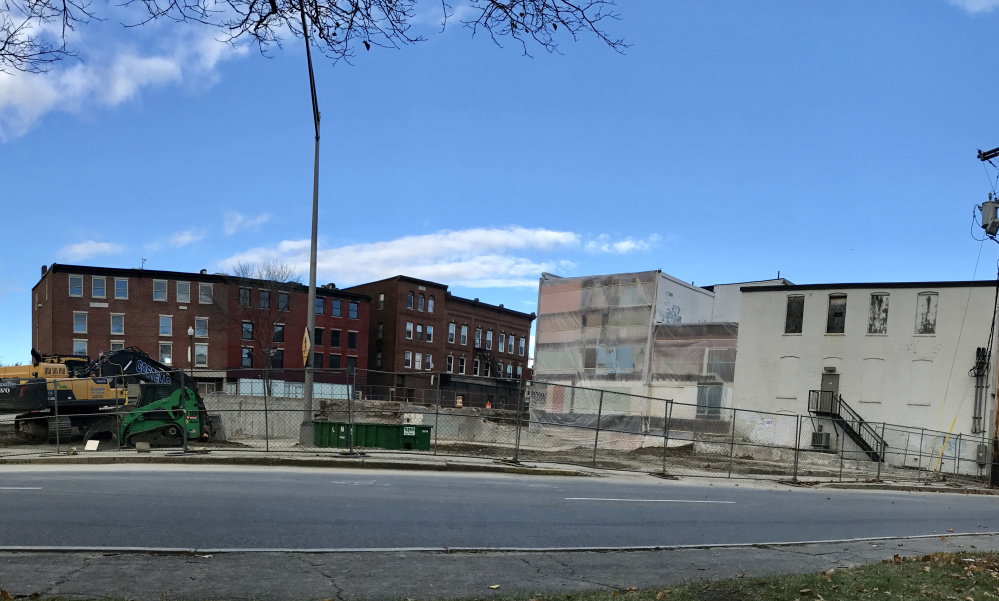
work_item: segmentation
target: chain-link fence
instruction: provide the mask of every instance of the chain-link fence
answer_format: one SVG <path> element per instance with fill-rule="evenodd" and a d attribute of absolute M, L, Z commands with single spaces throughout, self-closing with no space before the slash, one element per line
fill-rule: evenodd
<path fill-rule="evenodd" d="M 771 413 L 698 404 L 548 383 L 449 377 L 449 373 L 390 374 L 371 371 L 317 370 L 312 409 L 304 406 L 302 371 L 273 373 L 238 370 L 198 380 L 203 407 L 181 401 L 169 387 L 152 387 L 124 378 L 50 380 L 44 396 L 0 405 L 0 410 L 13 412 L 0 415 L 0 456 L 84 452 L 88 445 L 96 451 L 131 449 L 139 442 L 148 442 L 152 448 L 260 452 L 350 453 L 413 452 L 536 462 L 548 462 L 677 476 L 701 476 L 825 481 L 890 479 L 915 481 L 947 478 L 984 479 L 989 466 L 990 446 L 985 438 L 881 423 L 868 424 L 880 441 L 872 447 L 850 432 L 850 423 L 824 416 Z"/>

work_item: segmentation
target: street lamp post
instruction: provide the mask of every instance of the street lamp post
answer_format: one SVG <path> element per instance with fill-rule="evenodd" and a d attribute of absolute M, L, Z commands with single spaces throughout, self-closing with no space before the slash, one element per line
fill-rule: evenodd
<path fill-rule="evenodd" d="M 193 380 L 193 371 L 194 365 L 196 361 L 196 355 L 194 351 L 193 343 L 193 339 L 195 331 L 193 326 L 189 326 L 187 332 L 189 339 L 188 357 L 189 361 L 189 368 L 191 377 Z"/>

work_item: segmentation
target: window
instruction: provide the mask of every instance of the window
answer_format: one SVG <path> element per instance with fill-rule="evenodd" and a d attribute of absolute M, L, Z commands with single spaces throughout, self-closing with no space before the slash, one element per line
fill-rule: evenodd
<path fill-rule="evenodd" d="M 251 292 L 249 288 L 239 287 L 238 298 L 239 306 L 243 308 L 249 308 L 251 304 Z"/>
<path fill-rule="evenodd" d="M 923 335 L 931 335 L 935 334 L 937 316 L 938 294 L 934 292 L 925 292 L 917 294 L 917 308 L 915 333 Z"/>
<path fill-rule="evenodd" d="M 382 366 L 382 354 L 379 350 L 375 355 L 375 364 L 376 368 L 381 368 Z"/>
<path fill-rule="evenodd" d="M 802 295 L 788 295 L 786 305 L 785 327 L 784 334 L 802 334 L 804 302 L 805 297 Z"/>
<path fill-rule="evenodd" d="M 703 417 L 719 417 L 721 413 L 723 386 L 719 385 L 699 385 L 697 388 L 697 400 L 696 415 Z"/>
<path fill-rule="evenodd" d="M 348 372 L 352 372 L 356 370 L 357 366 L 357 356 L 347 356 L 346 361 L 346 367 Z"/>
<path fill-rule="evenodd" d="M 273 342 L 284 342 L 285 336 L 285 328 L 284 324 L 275 324 L 274 327 L 272 339 Z"/>
<path fill-rule="evenodd" d="M 454 363 L 454 358 L 451 354 L 446 357 L 446 371 L 449 373 L 453 373 Z"/>
<path fill-rule="evenodd" d="M 271 368 L 284 369 L 283 361 L 284 353 L 283 349 L 273 349 L 271 352 Z"/>
<path fill-rule="evenodd" d="M 405 338 L 408 339 L 413 339 L 413 323 L 411 322 L 406 322 L 406 329 Z"/>
<path fill-rule="evenodd" d="M 505 350 L 506 342 L 505 333 L 499 333 L 498 338 L 498 352 L 504 352 Z"/>
<path fill-rule="evenodd" d="M 113 351 L 123 350 L 125 348 L 124 341 L 111 341 L 110 350 Z"/>
<path fill-rule="evenodd" d="M 433 326 L 431 325 L 427 325 L 426 328 L 426 341 L 429 343 L 433 342 Z"/>
<path fill-rule="evenodd" d="M 846 295 L 829 295 L 828 313 L 826 333 L 844 333 L 845 329 L 845 316 L 847 299 Z"/>
<path fill-rule="evenodd" d="M 886 334 L 887 330 L 887 322 L 889 306 L 889 295 L 885 293 L 871 293 L 868 326 L 868 334 Z"/>
<path fill-rule="evenodd" d="M 208 345 L 203 343 L 194 344 L 194 365 L 200 367 L 207 367 L 208 363 Z"/>
<path fill-rule="evenodd" d="M 486 344 L 485 348 L 490 351 L 492 348 L 493 333 L 490 329 L 486 333 L 485 344 Z"/>
<path fill-rule="evenodd" d="M 172 365 L 172 343 L 159 343 L 159 361 L 166 365 Z"/>
<path fill-rule="evenodd" d="M 425 295 L 421 293 L 418 297 L 418 301 L 417 310 L 420 311 L 424 311 L 425 301 Z"/>
<path fill-rule="evenodd" d="M 316 298 L 314 302 L 315 302 L 314 312 L 318 315 L 323 315 L 325 308 L 325 298 Z"/>
<path fill-rule="evenodd" d="M 407 368 L 411 368 L 412 366 L 412 355 L 411 351 L 405 351 L 404 356 L 404 367 Z"/>
<path fill-rule="evenodd" d="M 455 333 L 456 327 L 454 323 L 450 323 L 448 326 L 448 331 L 447 342 L 451 344 L 455 343 Z"/>
<path fill-rule="evenodd" d="M 460 332 L 460 345 L 467 345 L 467 335 L 468 333 L 466 325 L 462 325 Z"/>
<path fill-rule="evenodd" d="M 69 275 L 69 297 L 83 297 L 83 276 L 79 276 Z"/>
<path fill-rule="evenodd" d="M 290 294 L 287 292 L 278 292 L 278 311 L 290 311 Z"/>
<path fill-rule="evenodd" d="M 324 331 L 323 328 L 315 328 L 315 345 L 319 346 L 323 346 L 323 335 Z"/>
<path fill-rule="evenodd" d="M 348 318 L 353 319 L 358 319 L 358 303 L 352 301 L 348 303 Z"/>
<path fill-rule="evenodd" d="M 508 336 L 508 353 L 513 355 L 514 351 L 515 338 L 514 336 L 510 336 L 509 338 Z"/>
<path fill-rule="evenodd" d="M 347 342 L 347 349 L 357 349 L 358 335 L 358 331 L 348 331 Z"/>
<path fill-rule="evenodd" d="M 417 323 L 416 328 L 416 335 L 415 339 L 419 341 L 423 341 L 423 326 Z"/>
<path fill-rule="evenodd" d="M 124 335 L 124 314 L 111 314 L 110 318 L 111 322 L 110 332 L 111 334 Z"/>
<path fill-rule="evenodd" d="M 433 365 L 432 356 L 432 355 L 428 353 L 426 354 L 425 355 L 425 368 L 428 372 L 429 371 L 431 370 Z"/>
<path fill-rule="evenodd" d="M 73 333 L 80 333 L 87 334 L 87 312 L 73 312 Z"/>
<path fill-rule="evenodd" d="M 106 298 L 106 278 L 103 276 L 92 276 L 92 298 Z"/>
<path fill-rule="evenodd" d="M 407 299 L 406 306 L 407 309 L 413 309 L 414 305 L 414 294 L 411 290 L 407 295 Z"/>
<path fill-rule="evenodd" d="M 195 337 L 208 337 L 208 318 L 204 317 L 195 317 Z"/>
<path fill-rule="evenodd" d="M 513 368 L 512 364 L 507 364 L 506 369 L 506 375 L 508 378 L 512 377 L 513 373 Z"/>
<path fill-rule="evenodd" d="M 249 368 L 253 366 L 253 357 L 252 348 L 243 346 L 245 347 L 241 347 L 241 367 Z"/>
<path fill-rule="evenodd" d="M 480 348 L 481 346 L 482 331 L 481 328 L 476 328 L 475 331 L 474 344 L 475 348 Z"/>
<path fill-rule="evenodd" d="M 329 367 L 332 369 L 340 369 L 340 360 L 341 356 L 338 354 L 330 354 L 329 361 Z"/>
<path fill-rule="evenodd" d="M 378 308 L 379 310 L 383 310 L 384 308 L 385 294 L 381 292 L 378 296 Z"/>
<path fill-rule="evenodd" d="M 415 353 L 414 362 L 415 360 L 414 367 L 417 371 L 422 369 L 422 354 L 420 353 Z"/>
<path fill-rule="evenodd" d="M 172 316 L 161 315 L 159 318 L 159 336 L 172 336 Z"/>
<path fill-rule="evenodd" d="M 127 278 L 115 278 L 115 299 L 128 299 L 128 282 Z"/>
<path fill-rule="evenodd" d="M 213 285 L 206 283 L 198 283 L 199 295 L 199 304 L 212 304 L 213 300 Z"/>
<path fill-rule="evenodd" d="M 523 375 L 522 370 L 522 366 L 518 365 L 516 369 L 516 375 L 518 379 L 522 379 Z"/>
<path fill-rule="evenodd" d="M 168 282 L 164 280 L 153 280 L 153 301 L 167 301 L 167 290 Z"/>
<path fill-rule="evenodd" d="M 262 290 L 258 290 L 258 309 L 270 309 L 270 298 L 271 294 L 269 290 L 264 290 L 260 289 Z"/>
<path fill-rule="evenodd" d="M 190 302 L 190 282 L 177 282 L 176 287 L 176 294 L 178 303 L 185 303 L 185 304 Z"/>
<path fill-rule="evenodd" d="M 331 315 L 334 317 L 342 317 L 342 300 L 335 299 L 331 301 Z"/>
<path fill-rule="evenodd" d="M 341 330 L 330 330 L 330 339 L 329 346 L 336 347 L 341 347 Z"/>
<path fill-rule="evenodd" d="M 252 322 L 248 322 L 244 321 L 241 325 L 241 340 L 253 340 L 253 332 L 254 330 Z"/>
<path fill-rule="evenodd" d="M 384 325 L 381 321 L 377 324 L 376 335 L 376 339 L 379 340 L 383 339 L 383 335 Z"/>
<path fill-rule="evenodd" d="M 517 353 L 521 356 L 525 356 L 526 346 L 526 338 L 522 337 L 519 340 L 519 353 Z"/>
<path fill-rule="evenodd" d="M 484 368 L 484 376 L 489 377 L 491 374 L 491 364 L 487 361 Z M 502 377 L 502 363 L 497 362 L 496 367 L 496 372 L 498 377 Z"/>
<path fill-rule="evenodd" d="M 474 359 L 473 362 L 472 371 L 472 375 L 477 376 L 479 375 L 480 363 L 479 359 Z"/>
<path fill-rule="evenodd" d="M 73 340 L 73 355 L 80 356 L 87 356 L 87 340 Z"/>
<path fill-rule="evenodd" d="M 432 294 L 428 299 L 427 310 L 428 313 L 433 313 L 434 311 L 434 306 L 435 302 L 434 297 Z"/>
<path fill-rule="evenodd" d="M 324 358 L 323 353 L 313 352 L 313 369 L 323 369 L 323 360 Z"/>
<path fill-rule="evenodd" d="M 458 370 L 459 374 L 465 374 L 465 364 L 466 362 L 465 357 L 459 357 L 458 362 Z"/>

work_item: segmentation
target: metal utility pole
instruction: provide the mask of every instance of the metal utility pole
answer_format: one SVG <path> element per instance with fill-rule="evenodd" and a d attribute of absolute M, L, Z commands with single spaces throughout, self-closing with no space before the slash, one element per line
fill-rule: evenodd
<path fill-rule="evenodd" d="M 304 401 L 304 409 L 303 422 L 300 429 L 300 444 L 312 444 L 314 440 L 313 406 L 314 372 L 314 348 L 310 341 L 315 340 L 315 309 L 317 258 L 318 200 L 320 125 L 320 118 L 308 32 L 303 1 L 300 5 L 300 12 L 303 36 L 306 48 L 315 131 L 314 171 L 311 234 L 310 263 L 307 315 L 307 335 L 310 342 L 306 360 L 303 391 Z"/>
<path fill-rule="evenodd" d="M 992 453 L 990 469 L 990 487 L 999 487 L 999 368 L 996 368 L 997 376 L 995 399 L 994 419 L 992 435 Z M 993 198 L 990 193 L 989 203 L 984 203 L 982 209 L 982 221 L 981 225 L 991 239 L 995 240 L 995 236 L 999 222 L 996 218 L 996 206 L 993 202 Z M 977 157 L 980 161 L 993 164 L 990 160 L 999 156 L 999 147 L 986 151 L 978 150 Z M 986 359 L 991 362 L 993 358 Z"/>

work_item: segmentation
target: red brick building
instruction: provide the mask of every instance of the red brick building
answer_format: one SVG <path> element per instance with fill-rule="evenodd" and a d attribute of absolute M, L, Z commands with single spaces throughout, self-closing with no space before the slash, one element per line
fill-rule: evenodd
<path fill-rule="evenodd" d="M 302 344 L 307 318 L 307 287 L 300 284 L 236 278 L 221 274 L 195 273 L 53 264 L 42 268 L 42 276 L 32 291 L 32 345 L 43 354 L 75 354 L 96 357 L 99 353 L 132 346 L 140 348 L 163 363 L 194 371 L 199 378 L 223 378 L 222 370 L 271 368 L 290 372 L 274 378 L 301 380 L 303 364 Z M 326 371 L 349 368 L 367 369 L 370 299 L 367 295 L 339 290 L 330 285 L 317 288 L 316 310 L 316 366 Z"/>
<path fill-rule="evenodd" d="M 530 328 L 535 315 L 452 295 L 446 285 L 401 275 L 379 281 L 347 288 L 346 291 L 364 294 L 371 298 L 369 329 L 368 363 L 372 370 L 393 373 L 392 377 L 368 376 L 371 384 L 382 381 L 385 386 L 394 389 L 431 387 L 428 376 L 432 373 L 449 374 L 445 379 L 456 391 L 466 387 L 488 386 L 516 389 L 527 376 Z M 393 392 L 399 395 L 410 396 L 404 392 Z"/>

